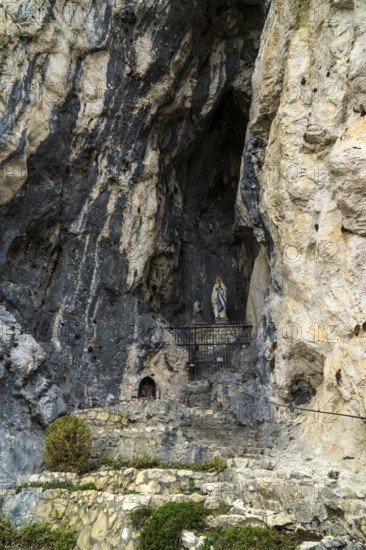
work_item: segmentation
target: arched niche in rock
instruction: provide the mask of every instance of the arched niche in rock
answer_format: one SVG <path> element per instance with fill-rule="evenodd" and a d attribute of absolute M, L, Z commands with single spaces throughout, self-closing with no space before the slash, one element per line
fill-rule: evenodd
<path fill-rule="evenodd" d="M 143 378 L 140 382 L 138 392 L 138 396 L 139 400 L 140 398 L 155 399 L 156 397 L 156 384 L 154 380 L 149 376 Z"/>

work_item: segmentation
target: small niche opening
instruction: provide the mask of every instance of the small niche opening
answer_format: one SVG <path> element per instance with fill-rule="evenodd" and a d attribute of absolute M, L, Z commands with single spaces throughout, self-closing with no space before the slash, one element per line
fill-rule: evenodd
<path fill-rule="evenodd" d="M 146 377 L 141 380 L 141 381 L 139 385 L 138 396 L 138 398 L 147 399 L 155 399 L 156 397 L 156 384 L 154 380 L 150 377 Z"/>

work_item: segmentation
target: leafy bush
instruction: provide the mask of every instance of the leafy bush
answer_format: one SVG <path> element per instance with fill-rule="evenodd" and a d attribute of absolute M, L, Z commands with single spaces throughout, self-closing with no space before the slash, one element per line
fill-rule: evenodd
<path fill-rule="evenodd" d="M 155 508 L 151 506 L 147 505 L 142 505 L 144 506 L 139 507 L 132 511 L 129 515 L 129 520 L 134 530 L 140 530 L 155 510 Z"/>
<path fill-rule="evenodd" d="M 296 548 L 297 543 L 286 536 L 273 529 L 245 525 L 240 527 L 226 526 L 220 530 L 216 529 L 207 533 L 205 542 L 201 550 L 208 550 L 212 547 L 216 550 L 264 550 L 292 550 Z"/>
<path fill-rule="evenodd" d="M 45 437 L 44 453 L 47 469 L 54 471 L 77 472 L 87 465 L 90 457 L 92 440 L 90 429 L 86 423 L 81 419 L 75 416 L 65 416 L 58 419 L 48 426 Z"/>
<path fill-rule="evenodd" d="M 191 502 L 184 502 L 180 503 L 170 502 L 156 509 L 146 522 L 142 528 L 140 536 L 140 546 L 141 550 L 175 550 L 179 548 L 183 529 L 202 529 L 205 525 L 205 519 L 209 512 L 202 504 Z"/>
<path fill-rule="evenodd" d="M 1 548 L 7 549 L 18 548 L 25 548 L 28 550 L 70 550 L 74 548 L 76 543 L 76 529 L 65 525 L 52 529 L 51 526 L 43 522 L 36 522 L 25 524 L 19 527 L 12 527 L 8 519 L 0 518 L 0 540 Z"/>

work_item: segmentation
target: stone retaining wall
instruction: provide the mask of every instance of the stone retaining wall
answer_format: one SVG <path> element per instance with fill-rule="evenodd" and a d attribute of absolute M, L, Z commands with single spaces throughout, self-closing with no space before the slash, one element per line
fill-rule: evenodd
<path fill-rule="evenodd" d="M 228 469 L 221 473 L 194 472 L 190 470 L 164 469 L 138 470 L 130 467 L 117 472 L 103 469 L 80 476 L 72 473 L 45 473 L 19 478 L 18 485 L 24 487 L 20 492 L 7 490 L 3 496 L 3 512 L 14 522 L 19 524 L 25 521 L 42 519 L 58 526 L 62 521 L 77 527 L 78 533 L 76 550 L 138 550 L 138 533 L 133 531 L 129 521 L 129 512 L 145 504 L 157 507 L 169 502 L 180 502 L 189 501 L 200 502 L 209 508 L 216 508 L 222 503 L 230 504 L 230 511 L 224 515 L 213 515 L 208 517 L 208 523 L 212 527 L 249 524 L 290 529 L 317 530 L 322 524 L 324 534 L 330 526 L 341 542 L 328 538 L 324 542 L 300 548 L 338 548 L 366 550 L 366 544 L 349 542 L 349 534 L 357 534 L 360 539 L 366 538 L 365 509 L 361 500 L 349 499 L 338 500 L 332 504 L 344 512 L 345 517 L 338 520 L 332 514 L 331 504 L 328 493 L 324 502 L 316 498 L 315 491 L 306 493 L 305 489 L 317 482 L 310 470 L 296 472 L 284 469 L 278 470 L 274 461 L 260 459 L 237 459 L 228 461 Z M 68 482 L 76 488 L 82 485 L 94 483 L 97 490 L 45 489 L 41 487 L 29 487 L 30 484 L 60 483 Z M 203 539 L 185 530 L 182 539 L 183 548 L 193 550 L 201 546 Z"/>
<path fill-rule="evenodd" d="M 131 458 L 145 454 L 152 456 L 158 456 L 166 462 L 170 461 L 179 462 L 200 462 L 215 455 L 220 446 L 221 433 L 225 432 L 225 418 L 216 419 L 220 427 L 219 438 L 213 439 L 210 444 L 197 437 L 193 440 L 185 433 L 185 429 L 195 423 L 193 409 L 171 400 L 160 400 L 140 399 L 121 402 L 117 409 L 105 409 L 99 408 L 78 410 L 73 413 L 85 420 L 91 429 L 93 439 L 92 452 L 92 460 L 95 465 L 102 456 L 114 458 L 119 455 Z M 207 432 L 212 440 L 212 429 Z M 211 408 L 207 416 L 212 417 Z M 219 452 L 225 453 L 225 449 L 221 448 Z"/>
<path fill-rule="evenodd" d="M 134 532 L 129 522 L 129 513 L 136 508 L 145 505 L 160 506 L 168 502 L 195 501 L 213 507 L 219 504 L 212 496 L 212 490 L 215 485 L 220 485 L 220 474 L 171 469 L 166 470 L 160 469 L 138 470 L 130 467 L 120 471 L 102 470 L 81 476 L 71 473 L 57 473 L 47 472 L 19 478 L 18 485 L 24 487 L 21 492 L 7 491 L 4 501 L 4 512 L 16 523 L 33 520 L 43 519 L 57 525 L 63 521 L 78 528 L 78 534 L 76 550 L 137 550 L 138 533 Z M 40 487 L 29 487 L 29 484 L 42 484 L 66 482 L 78 487 L 87 483 L 95 483 L 97 490 L 75 491 L 70 492 L 65 489 L 44 489 Z"/>

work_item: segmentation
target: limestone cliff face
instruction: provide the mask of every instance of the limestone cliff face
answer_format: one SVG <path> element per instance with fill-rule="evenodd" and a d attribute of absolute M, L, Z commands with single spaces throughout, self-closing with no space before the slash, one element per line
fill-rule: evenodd
<path fill-rule="evenodd" d="M 112 405 L 134 393 L 144 372 L 153 375 L 172 399 L 181 392 L 187 358 L 165 329 L 166 322 L 190 320 L 194 300 L 203 300 L 206 319 L 211 315 L 210 294 L 215 275 L 220 272 L 230 290 L 230 316 L 244 318 L 246 294 L 257 245 L 250 232 L 246 238 L 241 227 L 234 228 L 235 203 L 245 131 L 251 99 L 251 79 L 265 15 L 264 1 L 204 1 L 86 0 L 82 2 L 30 1 L 20 5 L 10 2 L 1 7 L 1 184 L 0 195 L 1 335 L 3 351 L 1 357 L 2 459 L 4 479 L 20 470 L 28 471 L 42 463 L 40 448 L 42 428 L 59 415 L 78 406 Z"/>
<path fill-rule="evenodd" d="M 232 319 L 246 316 L 255 326 L 258 352 L 257 379 L 250 388 L 258 409 L 253 418 L 265 417 L 265 396 L 314 408 L 365 416 L 366 319 L 365 268 L 366 208 L 365 204 L 366 68 L 366 10 L 363 0 L 206 0 L 42 2 L 31 1 L 19 6 L 12 3 L 1 7 L 0 263 L 1 267 L 0 358 L 1 455 L 4 481 L 20 471 L 28 472 L 40 466 L 42 429 L 56 417 L 75 408 L 112 405 L 134 393 L 142 376 L 151 374 L 167 397 L 177 399 L 184 393 L 186 353 L 176 347 L 166 324 L 191 320 L 193 301 L 202 300 L 207 321 L 211 317 L 210 295 L 214 277 L 220 272 L 229 290 L 229 314 Z M 364 426 L 358 420 L 318 421 L 305 413 L 298 417 L 298 442 L 326 444 L 344 456 L 364 447 Z M 212 397 L 219 394 L 236 409 L 243 381 L 239 373 L 213 388 Z"/>
<path fill-rule="evenodd" d="M 263 33 L 253 83 L 253 96 L 241 182 L 241 206 L 260 240 L 270 233 L 270 285 L 259 335 L 266 331 L 263 351 L 270 368 L 270 389 L 278 396 L 310 408 L 365 416 L 366 320 L 365 218 L 366 214 L 365 145 L 366 6 L 363 1 L 354 0 L 333 2 L 284 0 L 272 2 Z M 336 454 L 357 456 L 365 447 L 364 426 L 361 421 L 320 416 L 315 421 L 312 413 L 302 413 L 298 434 L 307 446 L 324 447 Z M 248 303 L 252 317 L 257 302 L 261 305 L 261 292 L 257 290 Z M 253 212 L 252 192 L 258 195 L 258 210 Z"/>

